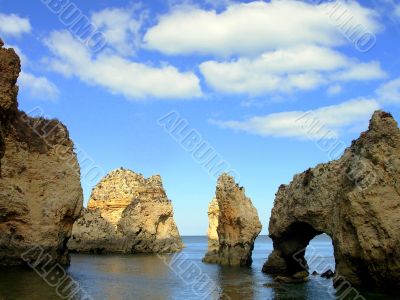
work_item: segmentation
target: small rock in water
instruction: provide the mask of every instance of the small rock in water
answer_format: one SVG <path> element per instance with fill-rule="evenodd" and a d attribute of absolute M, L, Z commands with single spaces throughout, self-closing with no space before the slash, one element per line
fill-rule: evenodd
<path fill-rule="evenodd" d="M 324 278 L 329 279 L 334 277 L 335 275 L 335 273 L 331 270 L 330 269 L 328 270 L 320 275 L 322 276 L 320 277 Z"/>
<path fill-rule="evenodd" d="M 307 271 L 301 271 L 303 272 L 298 272 L 293 275 L 292 277 L 296 279 L 303 279 L 308 278 L 308 274 L 309 275 Z"/>
<path fill-rule="evenodd" d="M 308 281 L 309 280 L 307 271 L 304 271 L 296 273 L 294 275 L 290 276 L 279 276 L 275 277 L 275 282 L 282 283 L 303 283 Z"/>

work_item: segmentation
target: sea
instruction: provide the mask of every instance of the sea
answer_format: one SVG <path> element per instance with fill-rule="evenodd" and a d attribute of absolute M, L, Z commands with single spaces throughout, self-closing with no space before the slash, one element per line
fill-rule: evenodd
<path fill-rule="evenodd" d="M 71 265 L 66 271 L 56 268 L 48 274 L 34 268 L 14 268 L 0 269 L 0 300 L 50 300 L 54 299 L 91 300 L 103 299 L 112 300 L 130 299 L 159 300 L 223 300 L 282 299 L 344 300 L 351 299 L 400 299 L 400 295 L 385 295 L 377 293 L 373 294 L 358 290 L 348 285 L 334 288 L 332 280 L 310 275 L 309 281 L 305 283 L 289 284 L 278 284 L 268 275 L 261 272 L 262 267 L 272 249 L 272 241 L 266 236 L 258 236 L 253 253 L 253 264 L 250 268 L 230 267 L 201 263 L 207 248 L 207 236 L 185 236 L 182 240 L 186 246 L 182 252 L 176 254 L 162 255 L 93 255 L 75 254 L 71 255 Z M 311 241 L 306 252 L 310 273 L 314 271 L 320 273 L 330 269 L 334 271 L 335 264 L 331 239 L 325 235 L 320 235 Z"/>

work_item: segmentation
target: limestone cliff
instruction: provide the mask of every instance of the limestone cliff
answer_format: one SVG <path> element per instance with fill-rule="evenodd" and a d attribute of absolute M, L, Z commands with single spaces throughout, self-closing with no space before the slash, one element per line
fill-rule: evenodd
<path fill-rule="evenodd" d="M 100 181 L 93 190 L 88 205 L 88 209 L 84 211 L 81 217 L 74 225 L 72 238 L 68 246 L 72 250 L 77 252 L 108 253 L 154 253 L 175 252 L 181 250 L 183 246 L 179 233 L 174 221 L 172 204 L 165 193 L 160 176 L 156 175 L 146 179 L 141 175 L 122 168 L 111 172 Z"/>
<path fill-rule="evenodd" d="M 208 212 L 209 225 L 208 230 L 208 252 L 209 254 L 213 253 L 217 253 L 219 246 L 219 241 L 217 229 L 218 229 L 218 225 L 219 209 L 218 202 L 216 198 L 213 198 L 209 205 Z"/>
<path fill-rule="evenodd" d="M 217 221 L 210 220 L 210 223 L 217 224 L 217 242 L 218 240 L 217 250 L 213 245 L 202 261 L 209 263 L 215 263 L 223 265 L 238 266 L 249 266 L 253 262 L 251 257 L 254 246 L 254 242 L 262 228 L 257 212 L 250 199 L 246 197 L 244 188 L 235 183 L 233 177 L 223 173 L 218 180 L 216 191 L 216 204 L 217 210 L 213 201 L 210 206 L 210 211 L 215 211 L 210 216 L 215 219 L 215 214 L 219 214 Z M 213 236 L 215 227 L 211 224 L 211 236 L 209 233 L 210 244 L 214 245 L 215 238 Z"/>
<path fill-rule="evenodd" d="M 20 61 L 14 50 L 2 48 L 4 43 L 0 41 L 0 214 L 0 265 L 16 265 L 25 263 L 20 255 L 33 247 L 40 247 L 53 261 L 68 265 L 69 259 L 66 245 L 71 233 L 73 223 L 78 216 L 82 207 L 82 193 L 79 167 L 67 129 L 58 120 L 48 120 L 41 118 L 32 118 L 18 110 L 17 96 L 18 90 L 16 83 L 20 70 Z M 30 252 L 27 259 L 36 259 L 40 252 Z"/>
<path fill-rule="evenodd" d="M 269 232 L 274 244 L 274 249 L 263 269 L 266 273 L 289 275 L 304 270 L 307 266 L 304 256 L 304 249 L 312 238 L 323 232 L 331 236 L 334 248 L 337 274 L 353 284 L 367 287 L 392 288 L 400 286 L 400 131 L 396 122 L 391 115 L 382 111 L 376 111 L 371 119 L 368 131 L 362 133 L 359 139 L 355 140 L 340 159 L 329 163 L 319 165 L 301 174 L 295 176 L 289 185 L 282 185 L 277 193 L 269 225 Z"/>

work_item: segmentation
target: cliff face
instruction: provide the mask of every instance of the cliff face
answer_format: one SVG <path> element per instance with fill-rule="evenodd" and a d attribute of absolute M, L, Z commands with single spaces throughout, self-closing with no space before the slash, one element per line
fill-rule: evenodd
<path fill-rule="evenodd" d="M 53 261 L 63 264 L 68 264 L 69 260 L 66 244 L 71 234 L 73 224 L 82 209 L 82 193 L 79 167 L 68 132 L 65 126 L 56 120 L 48 120 L 40 118 L 32 118 L 18 110 L 17 97 L 18 89 L 16 83 L 20 70 L 20 62 L 18 57 L 12 49 L 4 49 L 0 40 L 0 181 L 0 265 L 16 265 L 25 263 L 21 257 L 22 253 L 34 247 L 39 247 L 43 250 L 43 254 L 49 254 Z M 36 259 L 39 252 L 32 253 L 27 258 Z"/>
<path fill-rule="evenodd" d="M 171 202 L 167 197 L 162 184 L 161 177 L 157 175 L 146 179 L 141 174 L 137 174 L 129 170 L 119 169 L 113 171 L 103 178 L 93 190 L 88 207 L 73 227 L 73 236 L 68 246 L 72 250 L 78 252 L 101 253 L 156 253 L 175 252 L 181 250 L 183 246 L 179 233 L 173 218 L 173 210 Z"/>
<path fill-rule="evenodd" d="M 212 218 L 210 220 L 209 243 L 212 246 L 202 261 L 209 263 L 215 263 L 223 265 L 238 266 L 248 266 L 253 262 L 251 257 L 254 246 L 254 242 L 261 230 L 262 226 L 259 220 L 257 212 L 250 199 L 246 197 L 244 188 L 237 185 L 232 177 L 226 174 L 222 174 L 218 180 L 216 191 L 216 203 L 211 202 L 209 214 Z M 214 233 L 215 223 L 217 223 L 217 239 L 215 239 Z M 214 248 L 215 241 L 217 241 L 217 249 Z M 215 214 L 219 215 L 217 221 L 215 219 Z"/>
<path fill-rule="evenodd" d="M 219 246 L 219 241 L 217 229 L 218 229 L 219 208 L 217 198 L 213 198 L 209 205 L 208 212 L 209 225 L 208 230 L 208 252 L 209 254 L 213 253 L 217 253 Z"/>
<path fill-rule="evenodd" d="M 391 288 L 400 286 L 400 131 L 395 121 L 390 114 L 378 110 L 372 117 L 368 131 L 364 132 L 345 152 L 339 160 L 318 166 L 294 177 L 293 181 L 288 185 L 282 185 L 277 193 L 269 226 L 269 232 L 274 244 L 274 250 L 264 267 L 264 271 L 268 273 L 290 275 L 303 270 L 306 265 L 303 251 L 313 237 L 322 233 L 329 234 L 333 241 L 336 263 L 337 276 L 343 278 L 356 285 L 368 287 Z"/>

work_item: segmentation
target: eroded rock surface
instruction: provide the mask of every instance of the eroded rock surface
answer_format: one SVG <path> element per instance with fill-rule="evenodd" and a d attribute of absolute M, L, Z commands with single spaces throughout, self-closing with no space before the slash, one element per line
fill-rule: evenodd
<path fill-rule="evenodd" d="M 174 221 L 172 203 L 168 198 L 163 188 L 161 177 L 157 175 L 146 179 L 141 175 L 122 168 L 111 172 L 100 181 L 93 190 L 89 201 L 88 208 L 83 212 L 81 217 L 74 225 L 72 238 L 68 245 L 71 251 L 93 253 L 158 253 L 175 252 L 181 250 L 183 246 L 178 230 Z"/>
<path fill-rule="evenodd" d="M 325 233 L 331 236 L 335 253 L 337 277 L 342 277 L 353 284 L 371 288 L 377 287 L 391 289 L 400 285 L 400 131 L 396 122 L 390 114 L 382 111 L 376 111 L 371 119 L 368 131 L 362 133 L 359 139 L 355 140 L 340 159 L 329 163 L 319 165 L 301 174 L 295 176 L 289 185 L 282 185 L 277 193 L 269 226 L 269 232 L 274 244 L 274 249 L 263 269 L 267 273 L 288 276 L 302 271 L 308 266 L 304 256 L 304 251 L 310 240 L 319 234 Z"/>
<path fill-rule="evenodd" d="M 35 260 L 40 255 L 49 255 L 46 259 L 63 264 L 69 264 L 68 252 L 66 245 L 71 234 L 73 223 L 79 215 L 82 208 L 82 192 L 79 167 L 68 132 L 65 126 L 56 120 L 48 120 L 41 118 L 32 118 L 18 110 L 17 96 L 18 90 L 16 83 L 20 70 L 20 61 L 14 50 L 3 48 L 3 41 L 0 42 L 0 173 L 0 265 L 17 265 L 26 263 L 20 256 L 27 251 L 26 259 Z M 28 251 L 34 247 L 36 251 Z"/>
<path fill-rule="evenodd" d="M 213 198 L 209 205 L 208 212 L 209 225 L 208 230 L 208 251 L 209 255 L 212 253 L 216 254 L 218 250 L 219 246 L 219 241 L 217 229 L 218 227 L 219 209 L 218 202 L 216 198 Z"/>
<path fill-rule="evenodd" d="M 248 266 L 253 262 L 251 257 L 254 246 L 254 242 L 261 230 L 262 226 L 259 220 L 257 212 L 250 199 L 246 197 L 244 188 L 235 183 L 233 177 L 223 173 L 218 180 L 216 191 L 216 199 L 211 202 L 209 209 L 210 222 L 209 235 L 209 251 L 203 259 L 204 262 L 224 265 L 237 266 Z M 217 238 L 215 238 L 215 224 L 217 227 Z M 215 220 L 216 215 L 219 217 Z M 217 246 L 214 245 L 217 241 Z"/>

